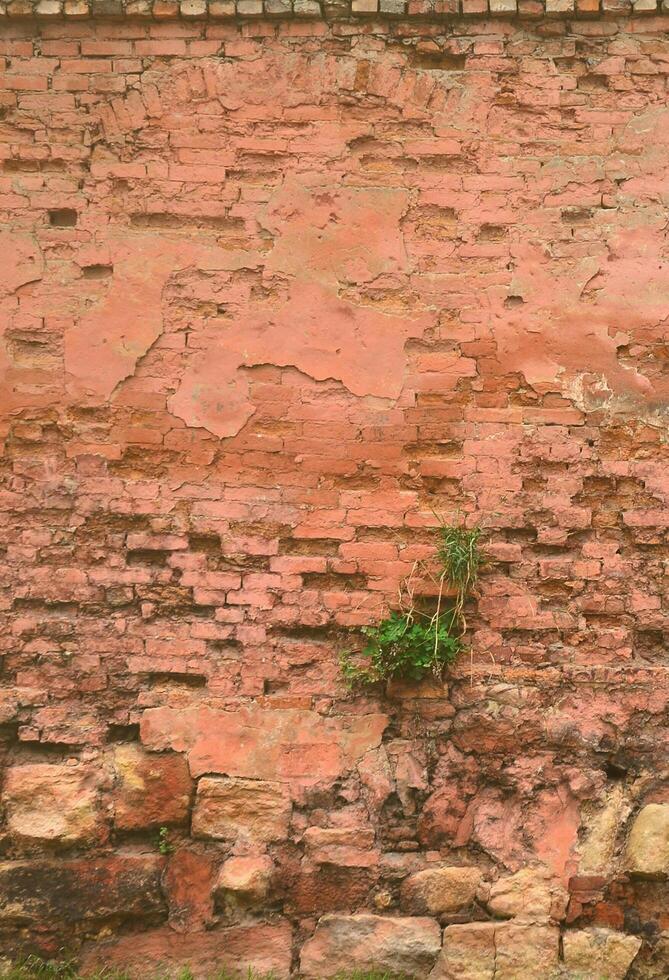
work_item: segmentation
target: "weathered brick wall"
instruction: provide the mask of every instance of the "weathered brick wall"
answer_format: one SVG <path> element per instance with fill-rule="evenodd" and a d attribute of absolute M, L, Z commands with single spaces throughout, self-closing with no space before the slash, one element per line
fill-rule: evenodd
<path fill-rule="evenodd" d="M 0 864 L 0 942 L 3 953 L 81 951 L 84 963 L 128 964 L 140 978 L 161 962 L 254 966 L 317 977 L 371 962 L 424 977 L 439 956 L 434 978 L 625 977 L 666 978 L 669 971 L 669 810 L 666 629 L 669 198 L 669 17 L 550 18 L 536 2 L 521 7 L 536 20 L 471 17 L 472 1 L 458 17 L 362 18 L 219 20 L 203 5 L 154 3 L 114 19 L 77 19 L 87 5 L 41 0 L 34 20 L 28 4 L 10 3 L 0 26 L 0 409 L 2 432 L 2 860 Z M 432 549 L 435 512 L 486 526 L 492 560 L 468 614 L 470 647 L 442 688 L 430 683 L 366 695 L 348 693 L 339 676 L 338 653 L 393 603 L 401 579 Z"/>

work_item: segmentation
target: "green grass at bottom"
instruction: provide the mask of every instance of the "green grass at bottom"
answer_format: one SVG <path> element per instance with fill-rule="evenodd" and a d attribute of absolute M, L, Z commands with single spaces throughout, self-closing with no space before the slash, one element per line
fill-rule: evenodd
<path fill-rule="evenodd" d="M 103 970 L 83 976 L 78 972 L 75 965 L 69 962 L 45 961 L 30 957 L 25 961 L 0 970 L 0 980 L 169 980 L 194 980 L 193 975 L 189 968 L 185 966 L 178 974 L 161 972 L 159 968 L 154 973 L 139 975 L 121 971 Z M 366 971 L 362 970 L 337 974 L 334 980 L 404 980 L 400 975 L 379 971 Z M 252 970 L 234 973 L 224 969 L 211 974 L 209 980 L 277 980 L 272 974 L 260 974 Z"/>

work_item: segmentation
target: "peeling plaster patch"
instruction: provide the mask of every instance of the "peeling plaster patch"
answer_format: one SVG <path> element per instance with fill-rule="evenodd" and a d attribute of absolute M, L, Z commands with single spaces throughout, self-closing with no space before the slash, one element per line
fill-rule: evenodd
<path fill-rule="evenodd" d="M 275 193 L 262 222 L 275 238 L 275 245 L 265 263 L 265 274 L 291 277 L 287 300 L 261 299 L 250 304 L 247 311 L 222 332 L 210 330 L 197 338 L 201 350 L 192 357 L 176 392 L 168 401 L 168 408 L 190 426 L 202 426 L 222 438 L 237 434 L 255 411 L 248 399 L 248 384 L 238 369 L 268 363 L 284 367 L 292 366 L 316 380 L 337 379 L 354 395 L 396 399 L 401 392 L 406 364 L 404 348 L 407 338 L 421 336 L 434 321 L 434 314 L 419 314 L 414 317 L 391 315 L 338 298 L 339 283 L 368 283 L 383 275 L 399 275 L 407 272 L 407 259 L 399 223 L 409 201 L 405 190 L 373 188 L 347 189 L 325 186 L 306 188 L 290 180 Z"/>
<path fill-rule="evenodd" d="M 162 330 L 161 298 L 163 287 L 174 265 L 174 250 L 157 240 L 139 239 L 132 243 L 114 242 L 110 248 L 114 270 L 105 299 L 81 318 L 77 324 L 65 334 L 64 360 L 69 390 L 73 397 L 100 404 L 109 399 L 117 385 L 132 374 L 138 361 L 158 338 Z"/>
<path fill-rule="evenodd" d="M 382 275 L 408 272 L 407 256 L 400 230 L 400 221 L 408 206 L 408 191 L 395 188 L 339 188 L 332 186 L 306 188 L 290 179 L 272 196 L 263 222 L 277 239 L 266 266 L 269 272 L 291 274 L 304 281 L 314 280 L 333 285 L 338 282 L 367 283 Z"/>
<path fill-rule="evenodd" d="M 593 377 L 590 398 L 598 388 L 607 393 L 606 402 L 612 411 L 643 404 L 652 411 L 653 403 L 669 398 L 669 378 L 653 382 L 639 369 L 619 362 L 618 349 L 632 341 L 646 343 L 657 333 L 657 325 L 669 317 L 669 260 L 663 257 L 664 231 L 658 226 L 626 228 L 608 240 L 609 261 L 587 258 L 568 265 L 553 259 L 537 246 L 522 246 L 516 250 L 518 269 L 510 288 L 511 295 L 522 296 L 524 303 L 521 308 L 505 308 L 501 298 L 494 311 L 492 325 L 498 344 L 500 363 L 503 371 L 520 371 L 538 391 L 554 390 L 557 382 L 560 390 L 586 393 L 585 376 Z M 597 276 L 597 290 L 588 293 L 586 287 Z"/>
<path fill-rule="evenodd" d="M 113 272 L 105 299 L 83 316 L 75 326 L 66 333 L 64 347 L 65 370 L 68 377 L 68 390 L 73 397 L 96 404 L 107 401 L 121 382 L 132 375 L 137 365 L 163 331 L 162 294 L 170 276 L 190 266 L 211 270 L 234 270 L 256 262 L 255 254 L 206 246 L 186 240 L 152 235 L 133 235 L 107 242 Z"/>
<path fill-rule="evenodd" d="M 42 278 L 43 272 L 43 260 L 41 252 L 36 243 L 28 235 L 19 235 L 8 232 L 0 232 L 0 255 L 2 255 L 2 270 L 0 274 L 0 295 L 9 295 L 22 286 Z"/>
<path fill-rule="evenodd" d="M 287 301 L 276 309 L 271 303 L 253 305 L 243 322 L 233 324 L 222 333 L 213 331 L 201 338 L 202 350 L 193 357 L 181 380 L 177 393 L 168 402 L 169 409 L 189 425 L 201 425 L 222 438 L 236 434 L 255 411 L 248 400 L 248 385 L 238 368 L 270 363 L 283 367 L 293 366 L 316 380 L 337 379 L 355 395 L 396 399 L 401 392 L 406 360 L 403 348 L 408 337 L 420 336 L 434 318 L 429 314 L 412 319 L 388 315 L 340 300 L 333 291 L 316 284 L 294 283 Z"/>
<path fill-rule="evenodd" d="M 11 378 L 13 366 L 6 347 L 5 336 L 10 325 L 13 306 L 12 295 L 23 286 L 41 279 L 43 275 L 44 265 L 42 254 L 39 248 L 32 238 L 26 235 L 19 235 L 9 232 L 0 232 L 0 254 L 2 258 L 2 268 L 0 274 L 0 418 L 5 416 L 20 406 Z"/>

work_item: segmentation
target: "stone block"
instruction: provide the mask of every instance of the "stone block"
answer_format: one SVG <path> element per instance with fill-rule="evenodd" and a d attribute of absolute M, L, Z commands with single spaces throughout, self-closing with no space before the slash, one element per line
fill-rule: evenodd
<path fill-rule="evenodd" d="M 195 837 L 232 841 L 239 839 L 263 844 L 286 839 L 291 813 L 291 800 L 282 784 L 258 780 L 217 777 L 203 777 L 198 784 L 192 820 L 192 832 Z"/>
<path fill-rule="evenodd" d="M 176 754 L 162 754 L 148 753 L 133 744 L 120 744 L 113 750 L 112 763 L 116 779 L 112 794 L 115 826 L 126 831 L 183 823 L 188 817 L 193 785 L 184 757 Z"/>
<path fill-rule="evenodd" d="M 11 767 L 7 770 L 2 796 L 6 812 L 8 831 L 15 841 L 67 845 L 101 842 L 107 835 L 106 823 L 100 808 L 99 791 L 99 774 L 91 767 L 78 764 L 51 765 L 38 763 Z"/>
<path fill-rule="evenodd" d="M 669 875 L 669 804 L 659 804 L 651 803 L 642 808 L 633 822 L 627 843 L 624 860 L 625 866 L 632 874 L 655 876 L 660 875 Z"/>
<path fill-rule="evenodd" d="M 206 773 L 223 773 L 234 776 L 295 782 L 308 784 L 337 777 L 354 767 L 366 752 L 378 746 L 388 718 L 379 713 L 345 717 L 325 717 L 312 710 L 272 710 L 251 706 L 228 712 L 206 707 L 180 709 L 169 707 L 152 708 L 143 713 L 141 725 L 142 742 L 152 751 L 170 749 L 187 752 L 191 773 L 196 777 Z"/>
<path fill-rule="evenodd" d="M 602 928 L 568 931 L 563 934 L 563 950 L 564 964 L 570 978 L 585 980 L 604 977 L 608 980 L 623 980 L 628 975 L 628 971 L 642 944 L 642 940 L 636 936 L 629 935 Z"/>
<path fill-rule="evenodd" d="M 103 921 L 112 918 L 116 921 L 151 919 L 166 912 L 160 881 L 165 861 L 159 854 L 129 854 L 70 860 L 41 860 L 0 863 L 0 924 L 38 925 L 45 922 L 71 925 Z"/>
<path fill-rule="evenodd" d="M 307 857 L 315 864 L 331 864 L 343 867 L 373 867 L 379 864 L 379 852 L 374 847 L 374 831 L 370 829 L 309 827 L 305 832 L 302 839 Z"/>
<path fill-rule="evenodd" d="M 303 975 L 310 980 L 333 977 L 342 972 L 353 971 L 377 970 L 419 978 L 427 976 L 439 951 L 441 943 L 441 931 L 437 922 L 430 918 L 408 917 L 387 918 L 366 914 L 350 915 L 326 915 L 320 919 L 314 934 L 303 946 L 300 961 L 300 968 Z"/>
<path fill-rule="evenodd" d="M 531 978 L 547 980 L 557 974 L 559 929 L 548 925 L 529 923 L 497 922 L 473 923 L 448 926 L 444 932 L 442 952 L 429 980 L 512 980 L 523 980 Z"/>
<path fill-rule="evenodd" d="M 538 919 L 551 918 L 559 921 L 564 918 L 568 901 L 568 893 L 559 881 L 545 868 L 524 868 L 512 875 L 500 878 L 490 886 L 485 897 L 486 905 L 496 915 Z"/>
<path fill-rule="evenodd" d="M 292 932 L 289 922 L 281 920 L 271 924 L 254 923 L 183 935 L 168 928 L 161 928 L 139 934 L 135 933 L 88 945 L 82 958 L 82 970 L 85 974 L 99 970 L 124 972 L 133 977 L 142 978 L 153 974 L 153 969 L 147 971 L 147 965 L 160 964 L 161 971 L 167 971 L 168 976 L 179 977 L 186 963 L 196 980 L 207 980 L 223 971 L 230 971 L 245 977 L 249 974 L 274 977 L 278 980 L 286 980 L 290 976 Z"/>
<path fill-rule="evenodd" d="M 244 857 L 231 857 L 221 867 L 214 889 L 217 899 L 230 907 L 241 907 L 246 908 L 261 905 L 268 895 L 274 868 L 271 858 L 265 855 Z"/>
<path fill-rule="evenodd" d="M 455 866 L 449 867 L 428 868 L 409 876 L 403 883 L 401 891 L 401 905 L 404 911 L 414 914 L 425 914 L 434 915 L 462 911 L 472 904 L 482 877 L 481 871 L 476 867 Z"/>

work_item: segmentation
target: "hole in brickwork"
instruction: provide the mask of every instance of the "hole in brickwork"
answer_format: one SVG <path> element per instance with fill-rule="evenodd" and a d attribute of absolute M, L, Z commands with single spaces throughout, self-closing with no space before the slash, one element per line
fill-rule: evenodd
<path fill-rule="evenodd" d="M 318 556 L 328 556 L 337 554 L 340 542 L 333 539 L 290 539 L 281 539 L 279 550 L 281 554 L 293 555 Z"/>
<path fill-rule="evenodd" d="M 263 695 L 269 695 L 286 691 L 289 687 L 289 683 L 287 681 L 279 679 L 265 679 L 263 682 Z"/>
<path fill-rule="evenodd" d="M 149 550 L 148 549 L 142 550 L 138 549 L 127 552 L 126 561 L 129 566 L 134 566 L 149 565 L 161 567 L 165 566 L 169 555 L 169 551 Z"/>
<path fill-rule="evenodd" d="M 604 772 L 609 780 L 624 780 L 628 773 L 628 767 L 620 761 L 613 759 L 608 759 L 604 765 Z"/>
<path fill-rule="evenodd" d="M 139 741 L 139 724 L 129 724 L 125 725 L 117 724 L 110 724 L 107 733 L 107 741 L 111 743 L 122 743 Z"/>
<path fill-rule="evenodd" d="M 214 534 L 193 534 L 188 536 L 189 549 L 193 551 L 200 552 L 207 554 L 220 554 L 221 548 L 221 544 L 219 536 Z"/>
<path fill-rule="evenodd" d="M 207 676 L 199 674 L 161 672 L 157 672 L 148 674 L 148 678 L 150 686 L 179 685 L 194 688 L 204 688 L 207 684 Z"/>
<path fill-rule="evenodd" d="M 362 589 L 366 588 L 367 582 L 366 576 L 359 574 L 340 574 L 332 573 L 328 574 L 312 573 L 303 573 L 302 577 L 304 587 L 317 589 L 350 591 L 352 589 Z"/>
<path fill-rule="evenodd" d="M 110 277 L 113 273 L 113 265 L 93 264 L 83 268 L 83 278 L 90 280 L 96 280 Z"/>
<path fill-rule="evenodd" d="M 240 233 L 244 231 L 244 223 L 242 219 L 230 218 L 223 216 L 192 216 L 169 213 L 151 213 L 145 214 L 138 213 L 130 215 L 130 223 L 132 227 L 170 229 L 194 227 L 206 229 L 211 229 L 221 232 Z"/>
<path fill-rule="evenodd" d="M 309 640 L 315 642 L 333 641 L 342 636 L 347 635 L 338 628 L 330 625 L 318 626 L 314 626 L 302 625 L 304 626 L 282 627 L 275 628 L 271 630 L 273 635 L 288 640 Z"/>
<path fill-rule="evenodd" d="M 413 67 L 429 70 L 448 71 L 463 71 L 466 66 L 466 55 L 462 54 L 454 54 L 446 52 L 414 52 L 411 58 L 411 63 Z"/>
<path fill-rule="evenodd" d="M 75 602 L 62 601 L 54 600 L 50 601 L 37 598 L 15 598 L 11 607 L 16 610 L 28 611 L 46 613 L 52 613 L 65 614 L 75 616 L 79 611 L 79 604 Z"/>
<path fill-rule="evenodd" d="M 487 241 L 501 241 L 506 237 L 508 230 L 505 226 L 486 223 L 481 225 L 478 236 L 478 240 Z"/>
<path fill-rule="evenodd" d="M 576 224 L 588 222 L 592 217 L 592 210 L 587 208 L 566 208 L 561 211 L 561 220 L 566 223 L 571 224 Z"/>
<path fill-rule="evenodd" d="M 73 227 L 77 225 L 78 216 L 76 210 L 64 208 L 64 209 L 49 210 L 49 222 L 51 226 L 58 227 Z"/>

